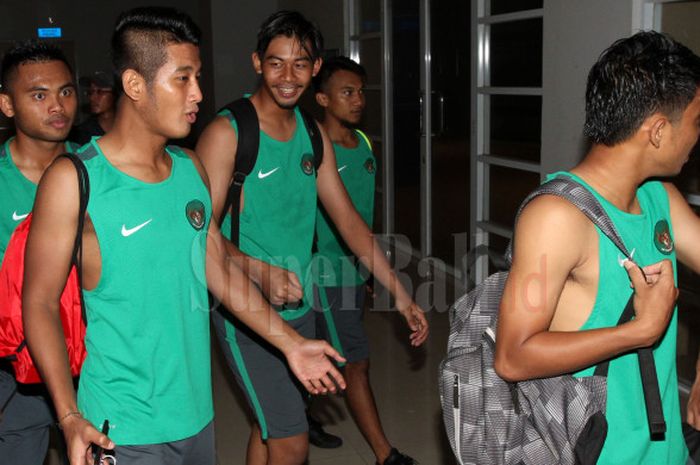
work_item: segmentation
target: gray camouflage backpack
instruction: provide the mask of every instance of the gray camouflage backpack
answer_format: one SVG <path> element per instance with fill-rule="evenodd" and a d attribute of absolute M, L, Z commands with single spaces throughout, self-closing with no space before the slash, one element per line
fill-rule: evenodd
<path fill-rule="evenodd" d="M 600 454 L 607 432 L 607 423 L 605 418 L 607 361 L 597 365 L 593 376 L 578 378 L 568 375 L 511 383 L 504 381 L 496 374 L 493 366 L 498 310 L 508 272 L 502 271 L 492 275 L 454 304 L 450 312 L 450 331 L 447 357 L 442 361 L 439 371 L 440 394 L 446 431 L 453 451 L 460 465 L 594 465 Z M 518 215 L 529 201 L 542 194 L 557 195 L 573 203 L 629 258 L 629 254 L 610 219 L 594 196 L 585 188 L 571 178 L 558 177 L 540 186 L 527 197 L 520 207 Z M 650 432 L 657 435 L 666 431 L 651 350 L 640 349 L 639 354 Z M 629 321 L 634 314 L 631 297 L 617 324 Z M 510 265 L 511 255 L 510 250 L 506 253 L 506 261 Z"/>

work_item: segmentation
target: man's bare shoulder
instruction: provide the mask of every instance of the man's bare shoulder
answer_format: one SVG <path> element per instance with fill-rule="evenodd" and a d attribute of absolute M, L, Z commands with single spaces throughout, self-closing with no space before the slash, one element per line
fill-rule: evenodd
<path fill-rule="evenodd" d="M 55 159 L 49 166 L 44 173 L 39 183 L 40 188 L 55 190 L 55 188 L 68 194 L 74 191 L 78 193 L 78 181 L 76 167 L 68 158 L 62 156 Z"/>
<path fill-rule="evenodd" d="M 200 136 L 195 149 L 197 155 L 209 169 L 209 163 L 233 163 L 232 157 L 235 157 L 235 152 L 237 148 L 237 135 L 228 118 L 221 116 L 216 116 L 205 128 Z"/>
<path fill-rule="evenodd" d="M 233 126 L 229 117 L 222 115 L 216 115 L 212 121 L 206 126 L 206 129 L 212 131 L 228 133 L 233 133 L 234 137 L 235 137 L 236 132 Z"/>
<path fill-rule="evenodd" d="M 592 225 L 591 221 L 573 204 L 569 201 L 560 197 L 553 195 L 540 195 L 528 203 L 528 204 L 523 210 L 518 220 L 518 225 L 525 225 L 529 226 L 539 224 L 543 226 L 557 227 L 554 232 L 570 229 L 576 230 L 586 225 Z"/>
<path fill-rule="evenodd" d="M 553 195 L 542 195 L 532 200 L 524 209 L 518 219 L 515 230 L 515 258 L 530 255 L 552 254 L 563 258 L 568 257 L 575 262 L 580 261 L 583 252 L 590 242 L 595 231 L 593 224 L 577 207 L 567 200 Z"/>

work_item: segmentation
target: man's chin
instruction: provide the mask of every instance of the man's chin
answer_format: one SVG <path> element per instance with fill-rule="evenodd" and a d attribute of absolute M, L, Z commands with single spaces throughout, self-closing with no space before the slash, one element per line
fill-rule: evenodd
<path fill-rule="evenodd" d="M 284 101 L 276 101 L 277 105 L 281 108 L 287 110 L 293 110 L 296 106 L 298 101 L 296 99 L 294 102 Z"/>

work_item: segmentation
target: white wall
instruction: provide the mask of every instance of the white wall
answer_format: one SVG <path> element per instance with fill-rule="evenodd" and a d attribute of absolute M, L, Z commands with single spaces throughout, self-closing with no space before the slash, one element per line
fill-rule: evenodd
<path fill-rule="evenodd" d="M 214 93 L 213 97 L 215 108 L 219 108 L 229 101 L 239 97 L 245 92 L 252 92 L 256 88 L 257 78 L 252 67 L 251 56 L 257 41 L 257 32 L 260 24 L 272 13 L 279 9 L 277 0 L 234 1 L 230 0 L 211 0 L 211 15 L 213 62 Z"/>
<path fill-rule="evenodd" d="M 634 0 L 544 0 L 542 146 L 541 162 L 543 174 L 562 169 L 569 169 L 580 160 L 586 149 L 585 139 L 582 135 L 585 106 L 584 98 L 587 73 L 602 51 L 618 39 L 631 35 Z"/>

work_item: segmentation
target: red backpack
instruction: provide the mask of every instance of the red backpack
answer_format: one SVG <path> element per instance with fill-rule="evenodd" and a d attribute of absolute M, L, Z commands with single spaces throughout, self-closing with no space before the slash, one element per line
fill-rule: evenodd
<path fill-rule="evenodd" d="M 13 367 L 16 380 L 21 383 L 39 383 L 43 382 L 27 349 L 22 319 L 22 288 L 24 272 L 24 260 L 26 243 L 32 219 L 31 213 L 13 232 L 7 247 L 0 270 L 0 357 L 9 360 Z M 78 228 L 74 246 L 72 264 L 60 301 L 60 316 L 64 332 L 71 372 L 74 377 L 78 375 L 86 355 L 84 341 L 86 321 L 81 289 L 80 266 L 82 233 L 89 194 L 89 182 L 87 172 L 81 160 L 73 154 L 62 154 L 74 163 L 77 171 L 80 191 L 80 204 Z"/>

